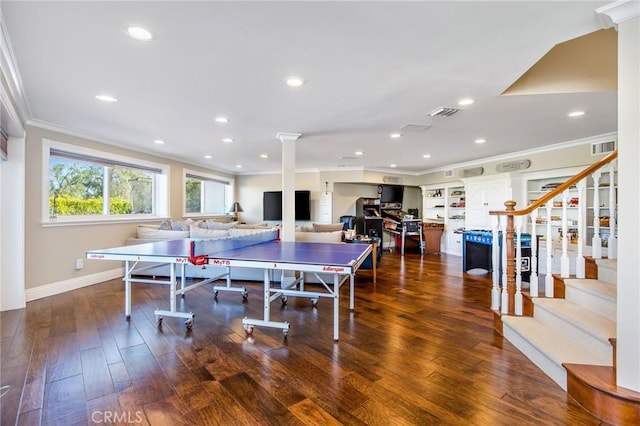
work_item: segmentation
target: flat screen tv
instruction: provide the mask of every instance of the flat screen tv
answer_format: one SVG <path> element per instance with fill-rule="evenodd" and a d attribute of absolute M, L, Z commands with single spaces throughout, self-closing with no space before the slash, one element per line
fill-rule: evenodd
<path fill-rule="evenodd" d="M 380 196 L 380 203 L 403 203 L 403 198 L 404 186 L 398 185 L 382 185 L 382 190 Z"/>
<path fill-rule="evenodd" d="M 282 191 L 265 191 L 263 194 L 263 220 L 277 221 L 282 220 Z M 295 221 L 307 221 L 311 220 L 311 212 L 310 191 L 306 190 L 295 191 Z"/>

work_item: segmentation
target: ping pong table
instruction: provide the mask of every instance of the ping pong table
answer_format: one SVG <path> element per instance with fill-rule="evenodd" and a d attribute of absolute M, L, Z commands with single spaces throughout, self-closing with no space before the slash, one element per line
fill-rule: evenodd
<path fill-rule="evenodd" d="M 195 315 L 191 312 L 178 312 L 176 308 L 176 296 L 221 278 L 221 275 L 186 286 L 184 268 L 186 264 L 223 266 L 228 269 L 234 267 L 263 269 L 263 318 L 244 318 L 242 322 L 246 335 L 251 335 L 257 325 L 281 329 L 286 338 L 290 328 L 289 322 L 271 320 L 270 303 L 279 298 L 285 304 L 288 296 L 310 298 L 314 306 L 322 298 L 334 298 L 333 322 L 333 335 L 336 342 L 339 337 L 339 303 L 340 287 L 349 280 L 350 310 L 354 311 L 354 285 L 355 273 L 372 252 L 372 246 L 368 244 L 280 242 L 278 230 L 255 235 L 216 240 L 204 240 L 182 239 L 87 251 L 86 258 L 98 260 L 119 260 L 125 262 L 125 313 L 128 320 L 131 314 L 131 283 L 138 282 L 157 284 L 168 284 L 170 288 L 170 310 L 155 309 L 154 313 L 160 325 L 163 316 L 184 318 L 186 326 L 191 329 Z M 170 276 L 168 281 L 134 278 L 138 262 L 165 263 L 170 264 Z M 320 283 L 320 288 L 312 291 L 305 287 L 304 274 L 314 274 Z M 272 286 L 271 275 L 272 271 L 282 271 L 283 278 L 279 286 Z M 299 271 L 299 277 L 285 277 L 285 271 Z M 180 286 L 178 287 L 176 268 L 182 267 Z M 226 273 L 227 286 L 221 289 L 229 289 L 229 272 Z M 327 275 L 332 280 L 324 280 Z"/>

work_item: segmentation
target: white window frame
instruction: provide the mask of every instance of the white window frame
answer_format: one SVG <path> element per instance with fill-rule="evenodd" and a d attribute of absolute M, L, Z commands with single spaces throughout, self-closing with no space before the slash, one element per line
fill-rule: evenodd
<path fill-rule="evenodd" d="M 183 217 L 191 217 L 195 218 L 202 217 L 216 217 L 227 216 L 228 212 L 227 211 L 232 207 L 235 185 L 235 179 L 230 177 L 216 175 L 188 169 L 183 169 L 182 190 L 182 205 Z M 225 192 L 225 205 L 223 208 L 223 213 L 219 214 L 203 212 L 197 213 L 186 213 L 186 206 L 187 199 L 186 188 L 186 183 L 188 177 L 200 178 L 204 180 L 220 181 L 222 183 L 228 183 Z"/>
<path fill-rule="evenodd" d="M 170 165 L 158 163 L 112 153 L 47 139 L 43 139 L 42 150 L 42 174 L 41 225 L 46 226 L 54 226 L 121 222 L 135 222 L 169 218 L 169 197 Z M 161 171 L 157 176 L 153 195 L 153 214 L 115 215 L 106 214 L 100 215 L 80 215 L 51 217 L 49 211 L 50 165 L 51 149 L 74 153 L 79 155 L 104 159 L 111 162 L 138 165 L 142 168 L 157 169 Z"/>

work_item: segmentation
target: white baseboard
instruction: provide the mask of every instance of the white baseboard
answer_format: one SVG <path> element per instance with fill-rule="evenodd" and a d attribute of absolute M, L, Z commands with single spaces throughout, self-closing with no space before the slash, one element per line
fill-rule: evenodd
<path fill-rule="evenodd" d="M 124 267 L 119 268 L 98 273 L 62 281 L 48 284 L 25 290 L 27 302 L 55 295 L 84 287 L 118 278 L 123 277 L 124 273 Z"/>

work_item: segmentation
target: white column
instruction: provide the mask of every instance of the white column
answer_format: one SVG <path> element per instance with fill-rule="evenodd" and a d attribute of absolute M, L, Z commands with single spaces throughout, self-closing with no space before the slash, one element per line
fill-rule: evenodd
<path fill-rule="evenodd" d="M 638 124 L 640 105 L 637 95 L 640 91 L 640 80 L 638 76 L 640 72 L 640 3 L 636 1 L 618 1 L 597 10 L 601 19 L 617 25 L 618 33 L 618 208 L 618 226 L 622 231 L 618 236 L 617 289 L 617 385 L 640 393 L 640 285 L 640 262 L 638 262 L 638 243 L 640 239 L 640 198 L 637 191 L 640 186 L 640 131 Z"/>
<path fill-rule="evenodd" d="M 281 233 L 281 241 L 295 241 L 295 167 L 296 161 L 295 143 L 302 134 L 296 133 L 287 133 L 279 132 L 276 137 L 282 142 L 282 207 L 283 219 Z"/>
<path fill-rule="evenodd" d="M 553 264 L 553 243 L 552 241 L 553 237 L 551 226 L 551 217 L 553 200 L 549 200 L 546 205 L 546 247 L 547 251 L 546 256 L 546 265 L 545 288 L 545 297 L 551 298 L 554 297 L 554 282 L 552 274 Z"/>

